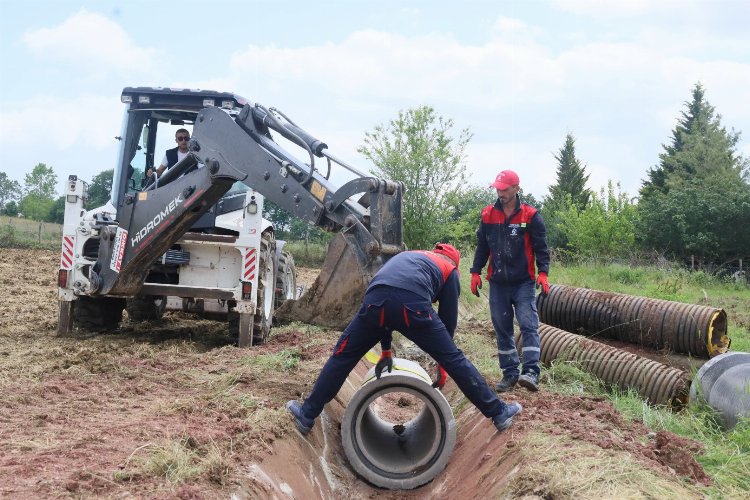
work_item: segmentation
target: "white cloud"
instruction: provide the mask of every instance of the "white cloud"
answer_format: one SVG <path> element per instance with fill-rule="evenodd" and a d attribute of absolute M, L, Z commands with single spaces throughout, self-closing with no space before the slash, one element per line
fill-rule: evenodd
<path fill-rule="evenodd" d="M 37 163 L 42 162 L 54 168 L 60 182 L 70 174 L 75 174 L 88 181 L 96 174 L 115 165 L 118 146 L 115 136 L 119 135 L 123 106 L 117 97 L 105 97 L 89 94 L 71 98 L 47 95 L 13 103 L 3 103 L 0 109 L 0 149 L 10 152 L 3 159 L 0 169 L 21 182 L 25 173 L 30 171 Z"/>
<path fill-rule="evenodd" d="M 83 70 L 85 74 L 100 76 L 112 72 L 127 74 L 134 72 L 146 72 L 154 70 L 157 66 L 158 53 L 155 49 L 139 47 L 122 27 L 105 16 L 97 13 L 92 13 L 82 9 L 59 25 L 51 28 L 43 28 L 26 32 L 23 36 L 23 43 L 32 54 L 42 60 L 74 65 Z"/>
<path fill-rule="evenodd" d="M 433 101 L 446 100 L 480 109 L 496 109 L 511 105 L 510 95 L 516 101 L 530 99 L 535 101 L 547 99 L 560 82 L 558 65 L 538 45 L 515 43 L 494 39 L 483 45 L 463 45 L 449 35 L 435 34 L 411 37 L 374 30 L 354 32 L 339 44 L 330 43 L 293 50 L 268 46 L 252 45 L 232 56 L 230 65 L 237 80 L 251 83 L 261 80 L 261 84 L 270 88 L 293 81 L 304 85 L 312 95 L 319 88 L 345 99 L 354 97 L 378 102 L 391 109 L 394 101 L 416 105 Z"/>
<path fill-rule="evenodd" d="M 624 17 L 638 16 L 654 12 L 665 12 L 671 9 L 677 8 L 690 2 L 678 2 L 678 0 L 661 0 L 657 1 L 653 0 L 551 0 L 551 5 L 555 8 L 559 10 L 589 17 Z"/>

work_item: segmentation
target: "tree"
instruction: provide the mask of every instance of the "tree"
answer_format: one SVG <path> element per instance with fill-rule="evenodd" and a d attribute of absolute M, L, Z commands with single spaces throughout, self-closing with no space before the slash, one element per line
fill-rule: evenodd
<path fill-rule="evenodd" d="M 550 195 L 546 203 L 552 208 L 566 205 L 568 196 L 570 197 L 570 201 L 577 209 L 582 210 L 586 207 L 592 195 L 591 191 L 586 187 L 589 177 L 575 153 L 575 139 L 571 134 L 567 134 L 565 143 L 554 157 L 558 162 L 556 183 L 549 187 Z"/>
<path fill-rule="evenodd" d="M 44 219 L 48 222 L 63 224 L 64 220 L 66 198 L 65 196 L 61 196 L 54 201 L 46 218 Z"/>
<path fill-rule="evenodd" d="M 379 125 L 365 135 L 364 143 L 357 150 L 374 164 L 373 174 L 404 183 L 405 188 L 404 201 L 404 241 L 409 248 L 427 248 L 432 246 L 450 219 L 451 211 L 451 201 L 460 191 L 465 181 L 465 148 L 472 136 L 468 128 L 461 131 L 457 138 L 450 135 L 454 124 L 452 120 L 443 118 L 430 105 L 407 110 L 400 111 L 398 117 L 385 125 Z"/>
<path fill-rule="evenodd" d="M 443 226 L 443 231 L 437 239 L 446 242 L 450 241 L 453 245 L 461 247 L 475 246 L 477 242 L 476 233 L 479 226 L 482 209 L 489 204 L 494 203 L 496 195 L 494 190 L 484 187 L 470 185 L 446 197 L 450 208 L 446 222 Z"/>
<path fill-rule="evenodd" d="M 24 196 L 33 195 L 41 199 L 55 199 L 57 184 L 57 176 L 52 168 L 43 163 L 39 163 L 34 168 L 31 173 L 25 175 L 25 183 L 23 192 Z"/>
<path fill-rule="evenodd" d="M 562 224 L 571 208 L 580 212 L 586 208 L 593 193 L 586 187 L 589 177 L 575 153 L 575 140 L 572 134 L 567 134 L 565 143 L 554 157 L 558 163 L 556 174 L 556 183 L 549 187 L 550 193 L 543 201 L 545 220 L 547 227 L 547 240 L 550 248 L 569 249 L 569 242 L 566 232 L 562 230 Z"/>
<path fill-rule="evenodd" d="M 39 163 L 34 168 L 30 174 L 26 174 L 23 192 L 23 197 L 19 203 L 19 211 L 25 216 L 32 219 L 42 221 L 47 219 L 51 209 L 54 204 L 57 181 L 57 177 L 52 168 L 47 166 L 43 163 Z"/>
<path fill-rule="evenodd" d="M 46 221 L 54 204 L 54 199 L 48 198 L 42 198 L 35 194 L 29 194 L 21 199 L 18 205 L 18 210 L 27 218 L 39 221 Z"/>
<path fill-rule="evenodd" d="M 272 222 L 277 238 L 289 238 L 289 234 L 291 226 L 292 215 L 270 200 L 266 199 L 263 205 L 263 217 Z"/>
<path fill-rule="evenodd" d="M 750 191 L 750 186 L 747 181 L 749 160 L 738 154 L 736 148 L 740 134 L 734 131 L 728 132 L 721 124 L 721 117 L 705 98 L 703 87 L 698 82 L 692 92 L 693 100 L 688 104 L 672 135 L 671 144 L 665 146 L 658 166 L 649 170 L 647 179 L 643 182 L 639 204 L 642 222 L 639 233 L 645 246 L 667 252 L 676 257 L 686 259 L 691 255 L 707 261 L 720 261 L 747 256 L 748 241 L 743 222 L 750 220 L 750 205 L 747 201 Z"/>
<path fill-rule="evenodd" d="M 606 258 L 627 257 L 635 247 L 636 239 L 635 235 L 638 218 L 638 211 L 636 206 L 632 204 L 627 193 L 622 192 L 619 183 L 614 187 L 613 182 L 609 180 L 606 193 L 602 187 L 599 197 L 593 196 L 588 206 L 581 210 L 571 203 L 561 219 L 560 226 L 569 243 L 569 247 L 576 256 L 587 258 Z"/>
<path fill-rule="evenodd" d="M 113 180 L 114 169 L 109 169 L 101 172 L 94 177 L 87 191 L 87 199 L 86 204 L 87 208 L 96 208 L 104 205 L 109 201 Z"/>
<path fill-rule="evenodd" d="M 7 202 L 4 207 L 3 206 L 2 212 L 4 215 L 14 217 L 18 215 L 19 211 L 17 203 L 15 201 L 11 200 L 11 201 Z"/>
<path fill-rule="evenodd" d="M 21 188 L 19 182 L 9 178 L 5 172 L 0 172 L 0 210 L 4 209 L 8 203 L 17 201 L 21 195 Z"/>
<path fill-rule="evenodd" d="M 642 199 L 653 195 L 655 191 L 666 193 L 669 189 L 668 179 L 673 175 L 687 180 L 696 177 L 704 178 L 717 173 L 725 172 L 734 173 L 738 180 L 747 178 L 748 160 L 738 154 L 736 148 L 741 134 L 733 130 L 729 132 L 721 124 L 721 115 L 715 114 L 715 109 L 705 98 L 705 93 L 701 84 L 697 83 L 692 92 L 692 102 L 685 102 L 687 110 L 682 112 L 676 127 L 672 132 L 671 144 L 663 146 L 664 152 L 659 155 L 660 164 L 648 170 L 648 179 L 643 182 L 640 194 Z"/>
<path fill-rule="evenodd" d="M 728 263 L 737 259 L 750 256 L 750 215 L 750 185 L 743 181 L 737 181 L 734 175 L 726 172 L 704 178 L 682 179 L 678 176 L 667 177 L 666 193 L 657 190 L 651 195 L 640 200 L 639 207 L 642 214 L 642 231 L 646 245 L 655 248 L 685 260 L 692 256 L 696 257 L 699 265 Z"/>

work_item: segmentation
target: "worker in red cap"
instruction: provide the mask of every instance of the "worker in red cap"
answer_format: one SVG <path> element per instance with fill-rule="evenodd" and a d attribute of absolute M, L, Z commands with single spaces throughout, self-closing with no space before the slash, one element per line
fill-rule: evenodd
<path fill-rule="evenodd" d="M 453 338 L 457 322 L 460 287 L 458 271 L 460 252 L 449 244 L 438 243 L 432 251 L 404 251 L 389 259 L 374 277 L 368 287 L 360 310 L 345 329 L 314 385 L 312 391 L 303 403 L 293 399 L 287 403 L 287 409 L 292 413 L 298 430 L 304 434 L 310 431 L 316 418 L 328 402 L 333 399 L 358 361 L 375 345 L 380 341 L 382 354 L 375 368 L 376 377 L 380 377 L 383 370 L 392 371 L 392 330 L 399 331 L 438 362 L 438 375 L 432 387 L 440 388 L 445 384 L 447 376 L 452 377 L 465 396 L 501 431 L 510 427 L 514 416 L 523 409 L 519 403 L 506 404 L 493 392 L 475 367 L 455 344 Z M 431 305 L 435 302 L 440 302 L 437 314 Z"/>
<path fill-rule="evenodd" d="M 519 177 L 513 170 L 504 170 L 498 174 L 495 181 L 489 186 L 497 190 L 497 201 L 483 209 L 473 264 L 470 269 L 472 293 L 478 296 L 482 285 L 481 270 L 489 260 L 486 278 L 490 282 L 489 301 L 491 317 L 496 334 L 499 362 L 504 378 L 495 386 L 498 392 L 507 392 L 517 384 L 531 391 L 538 391 L 540 348 L 538 328 L 539 323 L 534 287 L 535 281 L 545 295 L 549 292 L 548 272 L 550 259 L 546 241 L 546 229 L 540 213 L 533 207 L 521 202 L 519 195 Z M 519 325 L 522 343 L 520 361 L 515 343 L 513 325 L 514 313 Z"/>

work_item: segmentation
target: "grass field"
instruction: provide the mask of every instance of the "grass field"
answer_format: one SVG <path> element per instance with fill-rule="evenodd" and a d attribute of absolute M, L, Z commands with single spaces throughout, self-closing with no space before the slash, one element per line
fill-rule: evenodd
<path fill-rule="evenodd" d="M 714 480 L 714 485 L 704 492 L 711 498 L 745 498 L 750 488 L 750 419 L 743 419 L 730 433 L 720 427 L 712 410 L 704 406 L 691 406 L 678 414 L 667 408 L 651 408 L 636 394 L 607 389 L 596 378 L 568 364 L 554 364 L 542 372 L 542 383 L 552 390 L 572 394 L 600 395 L 609 399 L 622 414 L 631 419 L 645 424 L 655 432 L 665 430 L 702 443 L 705 451 L 696 458 Z M 700 272 L 692 272 L 675 266 L 655 267 L 631 267 L 620 264 L 560 266 L 553 263 L 550 274 L 550 282 L 560 284 L 688 303 L 701 303 L 724 309 L 728 316 L 728 333 L 732 341 L 731 350 L 750 352 L 750 288 L 745 284 L 719 278 Z M 457 342 L 485 377 L 496 378 L 500 376 L 494 345 L 483 336 L 469 333 L 458 338 Z M 473 320 L 489 321 L 489 310 L 487 306 L 488 286 L 485 282 L 479 299 L 470 293 L 470 259 L 463 259 L 460 267 L 462 286 L 461 304 L 464 315 Z"/>
<path fill-rule="evenodd" d="M 28 219 L 4 216 L 0 216 L 0 247 L 57 249 L 61 247 L 62 229 L 62 225 L 53 223 L 33 221 Z"/>

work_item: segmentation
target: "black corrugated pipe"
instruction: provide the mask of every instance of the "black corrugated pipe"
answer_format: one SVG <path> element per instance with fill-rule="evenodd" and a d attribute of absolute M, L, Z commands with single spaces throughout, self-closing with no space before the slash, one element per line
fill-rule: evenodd
<path fill-rule="evenodd" d="M 681 370 L 595 341 L 542 323 L 539 329 L 542 364 L 550 365 L 553 360 L 575 362 L 582 369 L 611 385 L 616 385 L 624 390 L 631 389 L 635 390 L 652 405 L 666 405 L 678 409 L 687 404 L 690 386 L 690 380 L 687 374 Z M 516 343 L 521 346 L 520 338 L 517 334 Z"/>
<path fill-rule="evenodd" d="M 560 285 L 551 285 L 549 294 L 545 297 L 540 294 L 537 299 L 537 304 L 540 321 L 572 333 L 614 339 L 657 349 L 665 349 L 702 358 L 712 357 L 727 351 L 729 344 L 727 333 L 727 317 L 724 310 L 697 304 L 689 304 Z"/>

